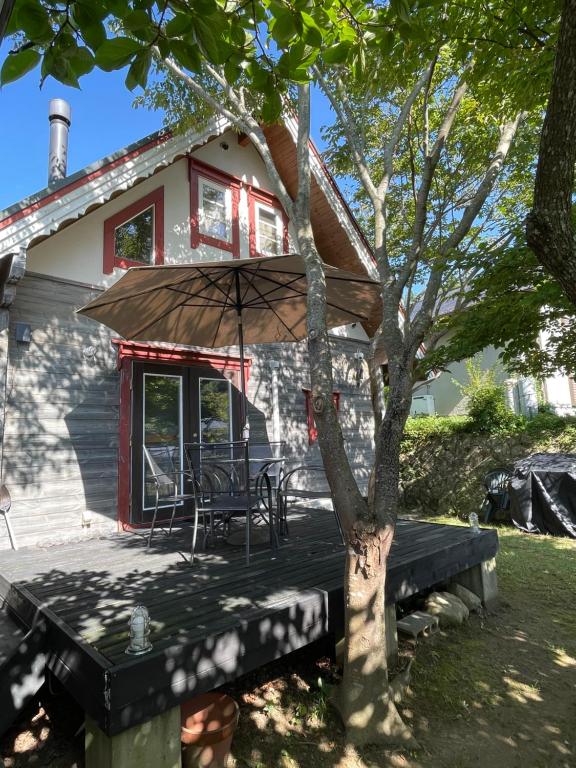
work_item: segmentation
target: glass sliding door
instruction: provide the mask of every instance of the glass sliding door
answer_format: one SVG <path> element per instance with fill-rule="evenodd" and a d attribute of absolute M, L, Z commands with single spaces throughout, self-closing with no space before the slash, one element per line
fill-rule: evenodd
<path fill-rule="evenodd" d="M 136 363 L 133 370 L 131 429 L 131 463 L 124 471 L 130 471 L 130 502 L 129 521 L 136 525 L 150 523 L 155 505 L 155 490 L 144 454 L 144 446 L 153 455 L 168 460 L 167 454 L 173 456 L 176 469 L 186 470 L 185 443 L 210 442 L 226 442 L 237 438 L 240 396 L 238 391 L 228 378 L 216 369 L 208 366 L 196 366 L 148 363 Z M 193 502 L 185 502 L 177 511 L 176 518 L 187 518 L 193 515 Z M 173 507 L 167 504 L 159 509 L 159 520 L 169 519 Z M 160 466 L 161 471 L 169 468 Z"/>
<path fill-rule="evenodd" d="M 199 377 L 199 410 L 200 442 L 213 443 L 227 442 L 233 440 L 232 419 L 232 403 L 231 384 L 229 380 Z"/>
<path fill-rule="evenodd" d="M 179 375 L 172 375 L 152 373 L 144 373 L 143 382 L 142 444 L 149 450 L 150 454 L 158 463 L 161 470 L 171 471 L 171 466 L 164 466 L 169 455 L 176 469 L 183 471 L 183 404 L 182 400 L 183 390 L 183 377 Z M 142 511 L 152 510 L 155 503 L 155 488 L 149 477 L 150 470 L 142 454 Z"/>

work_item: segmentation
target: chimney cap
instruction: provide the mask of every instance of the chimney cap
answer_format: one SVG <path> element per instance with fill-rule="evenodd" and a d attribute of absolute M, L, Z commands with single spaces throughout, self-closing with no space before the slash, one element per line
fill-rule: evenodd
<path fill-rule="evenodd" d="M 68 102 L 63 99 L 57 98 L 49 100 L 49 120 L 60 119 L 64 120 L 69 126 L 71 122 L 71 108 Z"/>

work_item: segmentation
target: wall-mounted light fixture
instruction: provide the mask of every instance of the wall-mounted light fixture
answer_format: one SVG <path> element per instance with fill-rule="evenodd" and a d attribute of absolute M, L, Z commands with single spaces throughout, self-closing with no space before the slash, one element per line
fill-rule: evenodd
<path fill-rule="evenodd" d="M 152 645 L 150 641 L 150 620 L 148 611 L 145 606 L 139 605 L 133 609 L 129 622 L 130 641 L 125 653 L 132 655 L 140 655 L 148 652 L 152 649 Z"/>

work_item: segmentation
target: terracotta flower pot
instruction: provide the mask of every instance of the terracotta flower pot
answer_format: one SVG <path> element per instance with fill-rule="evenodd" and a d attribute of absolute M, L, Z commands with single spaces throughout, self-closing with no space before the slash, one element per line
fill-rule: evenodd
<path fill-rule="evenodd" d="M 239 711 L 238 704 L 230 697 L 222 693 L 207 693 L 198 696 L 184 703 L 181 707 L 181 739 L 183 746 L 183 768 L 225 768 L 234 732 L 238 723 Z"/>

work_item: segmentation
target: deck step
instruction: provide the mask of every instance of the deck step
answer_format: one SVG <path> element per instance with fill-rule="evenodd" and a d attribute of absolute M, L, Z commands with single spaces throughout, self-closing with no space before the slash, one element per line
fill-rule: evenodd
<path fill-rule="evenodd" d="M 28 633 L 24 632 L 4 610 L 0 610 L 0 735 L 1 737 L 14 721 L 21 710 L 36 693 L 44 682 L 44 673 L 46 662 L 46 626 L 44 621 L 39 622 Z"/>

